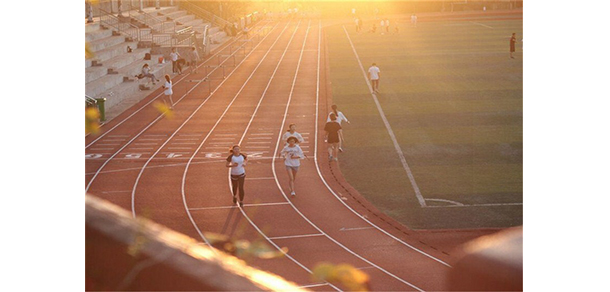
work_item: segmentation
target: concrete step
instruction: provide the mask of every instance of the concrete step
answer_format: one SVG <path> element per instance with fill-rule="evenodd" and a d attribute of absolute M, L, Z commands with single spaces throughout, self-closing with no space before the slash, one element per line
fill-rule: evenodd
<path fill-rule="evenodd" d="M 132 80 L 136 74 L 137 75 L 141 73 L 142 66 L 145 64 L 149 64 L 150 72 L 155 75 L 158 79 L 162 79 L 163 75 L 158 75 L 157 72 L 162 68 L 168 64 L 166 63 L 158 64 L 158 59 L 162 54 L 152 55 L 151 60 L 138 60 L 126 66 L 122 67 L 117 70 L 120 74 L 128 77 Z"/>
<path fill-rule="evenodd" d="M 142 9 L 147 13 L 149 13 L 156 16 L 163 15 L 165 14 L 174 12 L 179 10 L 179 8 L 177 7 L 171 6 L 173 7 L 162 7 L 159 9 L 158 10 L 153 7 L 149 7 Z"/>
<path fill-rule="evenodd" d="M 139 101 L 154 90 L 149 90 L 141 91 L 139 87 L 140 84 L 149 84 L 149 78 L 145 78 L 138 81 L 130 82 L 123 82 L 100 92 L 99 95 L 91 97 L 106 97 L 107 99 L 105 104 L 107 111 L 112 110 L 112 108 L 126 102 L 129 102 L 135 98 Z M 153 65 L 154 72 L 153 74 L 161 80 L 152 88 L 155 89 L 163 85 L 163 76 L 167 74 L 171 75 L 171 63 L 165 63 L 163 64 Z"/>
<path fill-rule="evenodd" d="M 146 48 L 136 49 L 131 53 L 122 54 L 111 59 L 103 63 L 103 67 L 116 71 L 121 68 L 129 65 L 140 60 L 143 60 L 146 53 L 150 52 L 150 49 Z"/>
<path fill-rule="evenodd" d="M 124 75 L 119 74 L 108 74 L 90 82 L 86 83 L 86 94 L 92 97 L 100 97 L 102 93 L 119 84 L 123 82 Z"/>
<path fill-rule="evenodd" d="M 101 29 L 99 21 L 95 21 L 97 22 L 90 23 L 86 23 L 85 26 L 86 29 L 85 30 L 86 33 L 93 32 Z"/>
<path fill-rule="evenodd" d="M 182 10 L 179 10 L 168 13 L 164 13 L 163 15 L 168 18 L 173 20 L 187 15 L 187 11 Z"/>
<path fill-rule="evenodd" d="M 185 15 L 174 19 L 173 20 L 178 23 L 186 24 L 193 21 L 197 20 L 198 19 L 194 16 L 196 15 Z M 202 22 L 202 20 L 199 21 Z"/>
<path fill-rule="evenodd" d="M 88 43 L 90 48 L 94 53 L 107 48 L 123 43 L 125 43 L 125 36 L 112 36 L 97 40 Z"/>
<path fill-rule="evenodd" d="M 129 46 L 133 49 L 137 49 L 137 42 L 124 42 L 101 50 L 94 53 L 94 58 L 86 60 L 86 68 L 90 67 L 93 60 L 103 64 L 107 61 L 119 55 L 127 53 L 127 46 Z"/>
<path fill-rule="evenodd" d="M 225 40 L 226 37 L 227 39 L 227 34 L 223 31 L 219 31 L 211 35 L 210 33 L 210 35 L 209 40 L 210 38 L 210 43 L 215 44 L 222 44 Z"/>
<path fill-rule="evenodd" d="M 85 69 L 85 78 L 86 83 L 88 83 L 95 80 L 107 75 L 107 73 L 108 69 L 104 67 L 98 66 L 94 67 L 89 67 Z"/>
<path fill-rule="evenodd" d="M 109 29 L 98 29 L 88 32 L 86 32 L 85 38 L 86 42 L 90 42 L 101 39 L 111 37 L 113 32 Z"/>

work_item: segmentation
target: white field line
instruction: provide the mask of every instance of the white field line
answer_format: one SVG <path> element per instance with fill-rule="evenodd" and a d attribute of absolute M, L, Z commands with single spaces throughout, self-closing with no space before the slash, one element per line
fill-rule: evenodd
<path fill-rule="evenodd" d="M 158 121 L 165 116 L 161 113 L 157 118 L 150 123 L 130 140 L 103 163 L 100 167 L 96 173 L 91 179 L 87 185 L 85 192 L 87 192 L 97 177 L 99 172 L 117 155 L 124 149 L 144 133 Z M 176 100 L 176 104 L 181 100 L 187 95 L 196 89 L 202 82 L 196 84 L 177 101 Z M 253 51 L 252 49 L 251 51 L 228 76 L 231 76 L 237 67 L 239 67 Z M 136 113 L 134 113 L 118 124 L 106 133 L 110 132 L 128 119 Z M 213 94 L 212 92 L 199 107 L 196 111 L 204 104 L 205 104 Z M 165 134 L 149 134 L 145 136 L 168 136 Z M 219 87 L 228 79 L 224 79 L 213 92 L 216 92 Z M 98 139 L 94 140 L 90 145 L 91 145 L 104 135 L 101 135 Z M 145 106 L 153 102 L 153 100 L 152 100 L 144 106 Z M 138 112 L 144 108 L 141 108 L 135 112 Z M 138 143 L 140 146 L 146 143 Z M 268 35 L 263 38 L 264 40 Z M 155 99 L 159 96 L 159 94 Z"/>
<path fill-rule="evenodd" d="M 134 116 L 139 112 L 152 103 L 164 93 L 161 92 L 147 103 L 120 122 L 110 129 L 102 134 L 90 143 L 84 147 L 86 149 L 105 136 L 110 133 L 122 124 Z M 206 63 L 215 60 L 214 57 L 228 47 L 230 46 L 228 45 L 220 51 L 213 55 L 204 62 L 203 62 L 196 68 L 198 69 Z M 175 82 L 175 85 L 179 84 L 179 83 L 184 80 L 193 73 L 188 73 L 190 74 L 185 74 L 182 78 Z M 208 74 L 204 79 L 210 76 L 216 69 L 214 69 L 208 73 Z M 240 38 L 236 38 L 230 45 L 236 42 Z M 115 136 L 122 136 L 129 137 L 129 135 L 112 135 Z M 228 57 L 226 60 L 221 63 L 222 64 L 228 61 Z M 236 54 L 239 50 L 238 48 L 234 54 Z M 257 31 L 257 32 L 261 32 L 262 28 Z M 179 100 L 174 103 L 176 104 L 181 100 Z M 196 86 L 202 82 L 199 81 Z M 245 44 L 242 44 L 241 46 L 245 46 Z M 87 137 L 88 135 L 84 136 Z"/>
<path fill-rule="evenodd" d="M 347 208 L 363 220 L 380 231 L 393 239 L 414 250 L 448 267 L 452 267 L 443 261 L 432 256 L 418 249 L 396 237 L 383 229 L 374 224 L 366 218 L 357 212 L 344 202 L 332 189 L 328 184 L 324 178 L 320 170 L 319 163 L 317 158 L 318 148 L 318 134 L 316 133 L 314 137 L 314 160 L 319 177 L 327 188 L 336 198 L 340 202 Z M 319 71 L 320 61 L 318 55 L 318 77 L 316 99 L 316 109 L 320 108 L 319 107 L 319 90 L 320 86 Z M 316 110 L 315 128 L 317 133 L 319 127 L 318 126 L 319 112 L 320 111 Z"/>
<path fill-rule="evenodd" d="M 190 219 L 192 224 L 197 231 L 203 239 L 207 242 L 196 223 L 193 219 L 189 211 L 185 196 L 186 196 L 185 186 L 186 178 L 191 160 L 194 158 L 195 154 L 193 154 L 186 167 L 183 175 L 182 184 L 182 197 L 185 209 Z M 279 251 L 283 252 L 285 256 L 301 267 L 308 272 L 312 274 L 312 271 L 291 256 L 287 254 L 278 246 L 274 242 L 270 241 L 264 233 L 254 223 L 247 215 L 241 207 L 240 210 L 244 216 L 257 231 L 261 234 Z M 271 45 L 264 57 L 261 60 L 259 64 L 260 65 L 267 55 L 275 45 L 287 27 L 287 25 L 282 32 L 278 36 L 278 37 L 272 46 Z M 286 51 L 299 27 L 300 21 L 299 21 L 291 37 L 290 41 L 286 47 Z M 199 152 L 200 149 L 209 135 L 208 134 L 195 153 Z M 228 110 L 230 106 L 230 104 L 222 115 L 224 116 Z M 230 188 L 230 175 L 228 175 L 229 183 L 229 190 Z M 218 123 L 214 127 L 210 132 L 211 134 Z M 335 290 L 340 291 L 339 289 L 333 286 Z M 246 82 L 242 88 L 245 87 Z"/>
<path fill-rule="evenodd" d="M 373 98 L 378 110 L 381 117 L 393 143 L 396 151 L 405 170 L 413 188 L 416 196 L 421 206 L 425 208 L 426 203 L 415 180 L 411 170 L 407 162 L 403 152 L 389 123 L 378 100 L 376 95 L 373 91 L 365 70 L 361 62 L 356 50 L 348 33 L 344 25 L 343 28 L 350 44 L 363 74 L 365 80 Z"/>
<path fill-rule="evenodd" d="M 305 216 L 292 202 L 287 196 L 282 187 L 277 176 L 277 172 L 275 167 L 275 163 L 280 145 L 284 145 L 282 138 L 283 133 L 281 131 L 278 135 L 274 152 L 275 154 L 271 164 L 273 173 L 276 183 L 276 185 L 284 198 L 297 213 L 314 228 L 328 239 L 347 252 L 371 265 L 376 267 L 379 270 L 393 278 L 417 290 L 422 291 L 421 289 L 384 269 L 358 254 L 354 252 L 326 233 Z M 288 116 L 288 111 L 291 103 L 298 74 L 298 70 L 300 67 L 303 51 L 302 51 L 299 60 L 286 106 L 282 121 L 279 128 L 286 124 L 286 120 Z M 319 67 L 320 44 L 321 40 L 321 21 L 319 21 L 319 25 L 318 32 L 319 30 L 318 43 L 318 66 L 317 71 L 319 72 L 320 68 Z M 305 39 L 306 41 L 309 31 L 309 25 L 308 28 Z M 302 46 L 305 47 L 305 41 Z M 317 107 L 316 112 L 317 114 Z"/>
<path fill-rule="evenodd" d="M 243 208 L 239 207 L 241 213 L 249 222 L 266 240 L 280 251 L 282 251 L 284 255 L 290 259 L 295 263 L 300 266 L 305 270 L 312 274 L 314 273 L 301 263 L 288 254 L 283 252 L 283 250 L 272 240 L 265 234 L 260 229 L 249 217 Z M 277 65 L 264 91 L 265 93 L 270 85 L 287 51 L 289 46 L 292 42 L 294 35 L 297 31 L 296 28 Z M 302 51 L 305 45 L 311 21 L 309 21 L 300 56 L 295 73 L 294 81 L 297 76 L 301 61 L 303 52 Z M 239 142 L 243 141 L 254 118 L 262 100 L 261 98 L 258 105 L 247 126 Z M 227 176 L 228 180 L 228 186 L 231 194 L 232 193 L 231 184 L 230 169 Z M 335 289 L 335 290 L 339 291 L 341 290 L 329 283 L 329 285 Z M 289 104 L 292 93 L 292 90 L 288 100 Z M 275 161 L 275 155 L 272 160 Z M 262 97 L 264 97 L 265 96 L 264 92 Z M 293 87 L 294 89 L 294 82 Z"/>
<path fill-rule="evenodd" d="M 495 29 L 492 27 L 478 22 L 470 21 L 471 23 L 477 25 L 492 29 Z"/>

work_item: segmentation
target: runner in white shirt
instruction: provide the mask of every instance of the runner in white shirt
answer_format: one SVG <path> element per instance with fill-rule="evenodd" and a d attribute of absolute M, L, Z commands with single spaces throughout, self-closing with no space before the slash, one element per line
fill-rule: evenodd
<path fill-rule="evenodd" d="M 286 142 L 286 145 L 288 145 L 287 139 L 290 137 L 296 137 L 299 143 L 303 143 L 304 141 L 304 140 L 300 133 L 296 132 L 296 125 L 294 124 L 290 124 L 289 126 L 289 130 L 282 136 L 282 140 Z"/>
<path fill-rule="evenodd" d="M 380 27 L 381 35 L 384 35 L 385 27 L 385 21 L 382 19 L 380 23 Z"/>
<path fill-rule="evenodd" d="M 379 86 L 380 70 L 377 66 L 376 63 L 372 63 L 372 66 L 368 69 L 369 77 L 372 86 L 373 92 L 379 92 Z"/>
<path fill-rule="evenodd" d="M 284 147 L 281 151 L 280 155 L 285 158 L 285 165 L 289 179 L 289 189 L 293 198 L 296 194 L 294 190 L 294 184 L 296 177 L 300 164 L 300 159 L 306 158 L 302 150 L 298 144 L 297 146 L 298 140 L 296 137 L 289 137 L 287 141 L 288 145 Z"/>
<path fill-rule="evenodd" d="M 247 156 L 240 152 L 240 145 L 234 145 L 229 152 L 232 154 L 228 156 L 226 160 L 226 167 L 231 168 L 231 180 L 233 199 L 233 204 L 237 203 L 237 197 L 239 191 L 239 206 L 243 208 L 244 192 L 244 186 L 246 174 L 245 173 L 245 167 L 247 163 Z"/>
<path fill-rule="evenodd" d="M 161 87 L 165 88 L 163 102 L 167 107 L 168 103 L 167 99 L 169 99 L 169 105 L 170 109 L 174 110 L 174 106 L 172 98 L 173 91 L 172 86 L 173 88 L 172 82 L 169 75 L 167 74 L 164 76 L 166 81 L 164 85 Z"/>
<path fill-rule="evenodd" d="M 341 111 L 338 111 L 338 109 L 337 105 L 332 105 L 331 107 L 333 111 L 330 112 L 327 119 L 327 123 L 331 121 L 331 117 L 329 117 L 333 114 L 335 114 L 336 120 L 334 121 L 340 124 L 344 121 L 350 124 L 349 120 L 346 117 Z M 344 139 L 343 135 L 343 131 L 339 131 L 339 137 L 340 141 L 338 147 L 339 145 L 338 151 L 343 152 L 342 146 Z"/>

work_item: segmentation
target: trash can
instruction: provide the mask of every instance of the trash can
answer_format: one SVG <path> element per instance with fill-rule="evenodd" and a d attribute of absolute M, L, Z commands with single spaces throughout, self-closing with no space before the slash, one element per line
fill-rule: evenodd
<path fill-rule="evenodd" d="M 105 117 L 105 104 L 106 98 L 96 98 L 98 109 L 100 113 L 100 121 L 102 122 L 106 120 Z"/>

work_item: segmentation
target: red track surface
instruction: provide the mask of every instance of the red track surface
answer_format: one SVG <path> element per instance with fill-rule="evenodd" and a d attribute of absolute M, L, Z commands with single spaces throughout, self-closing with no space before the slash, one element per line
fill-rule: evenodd
<path fill-rule="evenodd" d="M 263 237 L 274 246 L 289 248 L 288 256 L 271 260 L 254 259 L 252 264 L 314 290 L 336 290 L 332 285 L 312 281 L 310 272 L 319 262 L 348 263 L 371 275 L 372 290 L 436 291 L 445 289 L 445 278 L 451 264 L 451 248 L 469 239 L 492 231 L 468 231 L 418 232 L 406 228 L 380 212 L 362 198 L 344 179 L 336 162 L 329 163 L 322 131 L 331 102 L 327 94 L 327 76 L 323 33 L 319 20 L 294 20 L 289 22 L 259 24 L 261 37 L 253 37 L 245 50 L 232 48 L 230 53 L 236 53 L 234 68 L 232 58 L 213 56 L 200 68 L 198 74 L 182 75 L 174 79 L 175 116 L 171 119 L 161 116 L 150 103 L 161 94 L 160 89 L 104 126 L 100 135 L 86 137 L 86 188 L 88 192 L 132 211 L 135 216 L 146 216 L 168 227 L 205 242 L 202 232 L 214 232 L 251 240 Z M 287 177 L 282 159 L 274 158 L 283 145 L 279 139 L 290 123 L 295 123 L 306 140 L 301 146 L 310 159 L 302 161 L 296 184 L 297 197 L 287 197 Z M 224 163 L 229 146 L 240 143 L 243 151 L 251 156 L 247 168 L 245 205 L 242 209 L 232 206 L 228 169 Z M 216 65 L 224 60 L 226 76 L 223 80 L 222 67 L 210 68 L 211 94 L 205 81 L 189 83 L 185 80 L 203 80 L 206 74 L 204 65 Z M 219 55 L 229 55 L 228 48 Z M 235 45 L 247 43 L 236 41 Z"/>

